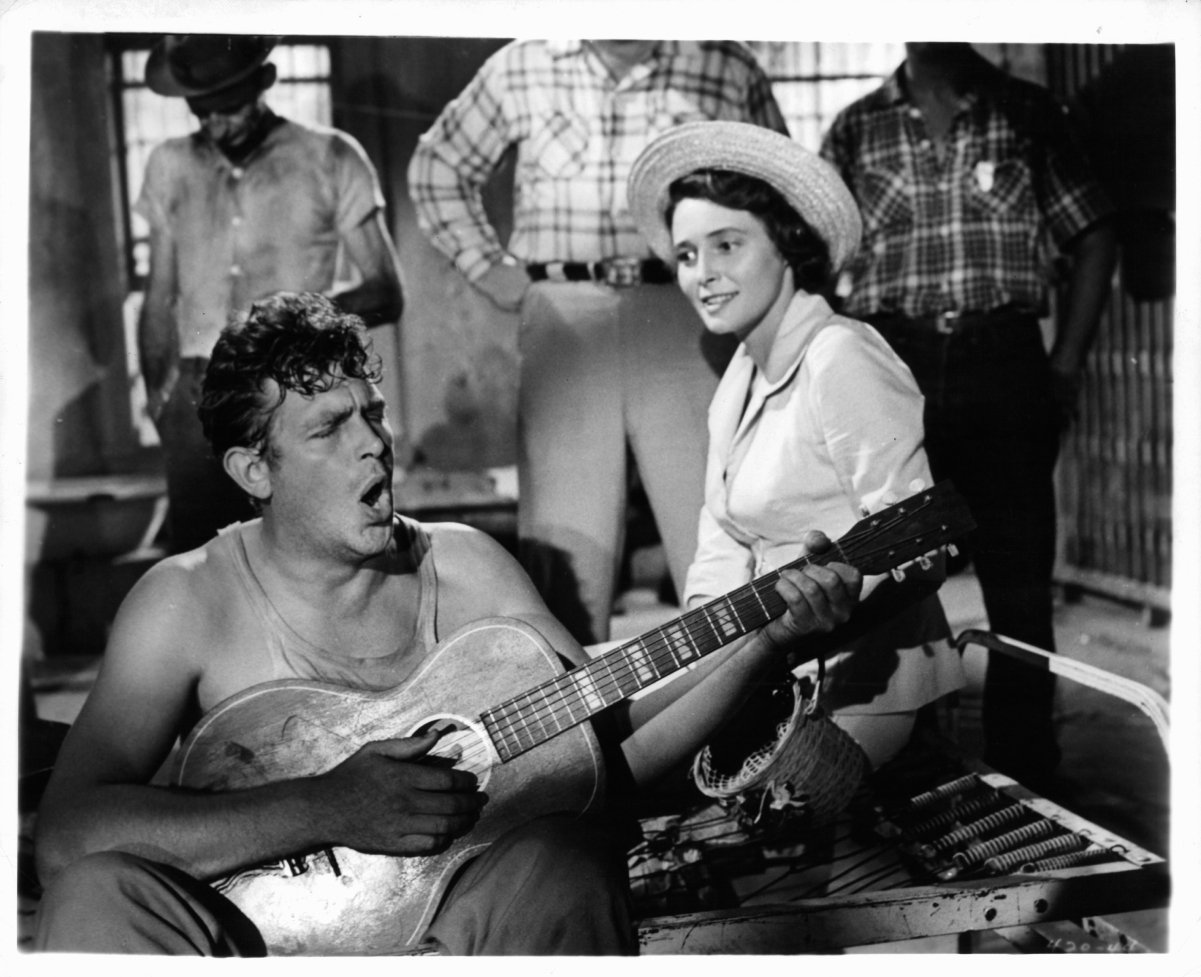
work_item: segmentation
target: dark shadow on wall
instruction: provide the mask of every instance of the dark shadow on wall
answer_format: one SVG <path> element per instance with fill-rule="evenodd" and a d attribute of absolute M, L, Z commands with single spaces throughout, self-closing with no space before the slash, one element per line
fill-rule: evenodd
<path fill-rule="evenodd" d="M 1072 99 L 1071 106 L 1093 165 L 1118 209 L 1116 227 L 1121 249 L 1120 266 L 1122 286 L 1134 301 L 1147 302 L 1170 298 L 1175 292 L 1176 127 L 1175 50 L 1171 44 L 1127 45 Z"/>
<path fill-rule="evenodd" d="M 569 554 L 559 548 L 529 538 L 518 541 L 518 558 L 540 594 L 555 616 L 581 645 L 595 644 L 597 640 L 591 626 L 588 613 L 579 596 L 579 583 Z"/>

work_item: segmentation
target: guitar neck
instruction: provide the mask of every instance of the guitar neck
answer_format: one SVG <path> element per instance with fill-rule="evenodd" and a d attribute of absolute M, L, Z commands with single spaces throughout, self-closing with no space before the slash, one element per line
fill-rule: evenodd
<path fill-rule="evenodd" d="M 782 571 L 838 561 L 855 567 L 865 574 L 880 574 L 896 569 L 957 538 L 975 526 L 966 505 L 950 483 L 945 481 L 862 519 L 821 555 L 803 556 L 689 612 L 674 620 L 480 715 L 502 760 L 510 760 L 782 615 L 786 603 L 775 591 Z"/>
<path fill-rule="evenodd" d="M 837 543 L 821 555 L 802 557 L 629 642 L 482 714 L 483 720 L 503 761 L 508 761 L 618 703 L 773 620 L 785 611 L 785 603 L 775 589 L 782 570 L 837 561 L 850 562 Z"/>

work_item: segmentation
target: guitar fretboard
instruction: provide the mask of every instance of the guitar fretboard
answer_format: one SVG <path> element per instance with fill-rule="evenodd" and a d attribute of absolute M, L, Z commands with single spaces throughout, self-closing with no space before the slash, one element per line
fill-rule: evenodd
<path fill-rule="evenodd" d="M 580 723 L 765 624 L 784 613 L 785 603 L 775 590 L 781 571 L 776 569 L 729 594 L 689 611 L 679 618 L 484 713 L 482 718 L 503 761 L 508 761 Z M 810 564 L 822 564 L 837 559 L 850 562 L 837 545 L 819 556 L 799 558 L 780 569 L 800 568 Z"/>
<path fill-rule="evenodd" d="M 785 611 L 785 603 L 775 590 L 782 571 L 838 561 L 854 566 L 864 573 L 884 573 L 922 555 L 973 528 L 972 517 L 950 483 L 944 482 L 861 520 L 823 553 L 799 558 L 689 612 L 675 620 L 481 714 L 481 718 L 502 761 L 509 761 L 778 617 Z"/>

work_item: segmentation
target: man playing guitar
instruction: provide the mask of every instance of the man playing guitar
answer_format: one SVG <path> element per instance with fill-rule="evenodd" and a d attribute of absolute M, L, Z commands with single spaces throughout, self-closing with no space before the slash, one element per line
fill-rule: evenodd
<path fill-rule="evenodd" d="M 572 666 L 589 659 L 545 606 L 514 559 L 489 536 L 458 524 L 420 524 L 393 513 L 393 441 L 362 324 L 318 294 L 281 294 L 259 301 L 221 334 L 208 368 L 200 411 L 206 434 L 229 476 L 255 502 L 260 518 L 235 524 L 201 548 L 164 560 L 144 575 L 118 612 L 96 684 L 64 745 L 38 817 L 36 848 L 43 885 L 36 946 L 49 951 L 252 954 L 268 949 L 255 921 L 209 883 L 251 866 L 329 845 L 416 861 L 444 850 L 475 827 L 488 801 L 476 775 L 435 758 L 438 730 L 365 742 L 321 772 L 248 787 L 206 791 L 164 785 L 155 776 L 176 743 L 218 704 L 265 683 L 301 679 L 372 692 L 393 688 L 420 672 L 439 641 L 477 620 L 492 618 L 522 621 Z M 551 812 L 512 827 L 454 876 L 422 938 L 443 953 L 597 953 L 634 951 L 622 854 L 599 821 Z M 862 584 L 859 572 L 842 563 L 784 571 L 777 587 L 787 612 L 640 697 L 611 707 L 596 725 L 612 779 L 644 788 L 692 756 L 781 657 L 779 649 L 803 634 L 829 631 L 848 620 Z M 483 668 L 448 680 L 472 687 L 494 678 Z M 814 552 L 829 543 L 813 532 Z"/>

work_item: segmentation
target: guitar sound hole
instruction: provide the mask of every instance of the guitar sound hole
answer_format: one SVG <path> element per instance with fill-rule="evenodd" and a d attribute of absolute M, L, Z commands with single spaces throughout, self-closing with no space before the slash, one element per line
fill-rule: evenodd
<path fill-rule="evenodd" d="M 481 790 L 486 786 L 493 760 L 486 738 L 468 723 L 460 718 L 451 716 L 438 716 L 426 720 L 414 728 L 410 734 L 415 736 L 433 732 L 441 733 L 440 738 L 426 756 L 426 761 L 434 764 L 447 765 L 473 773 L 477 776 Z"/>

